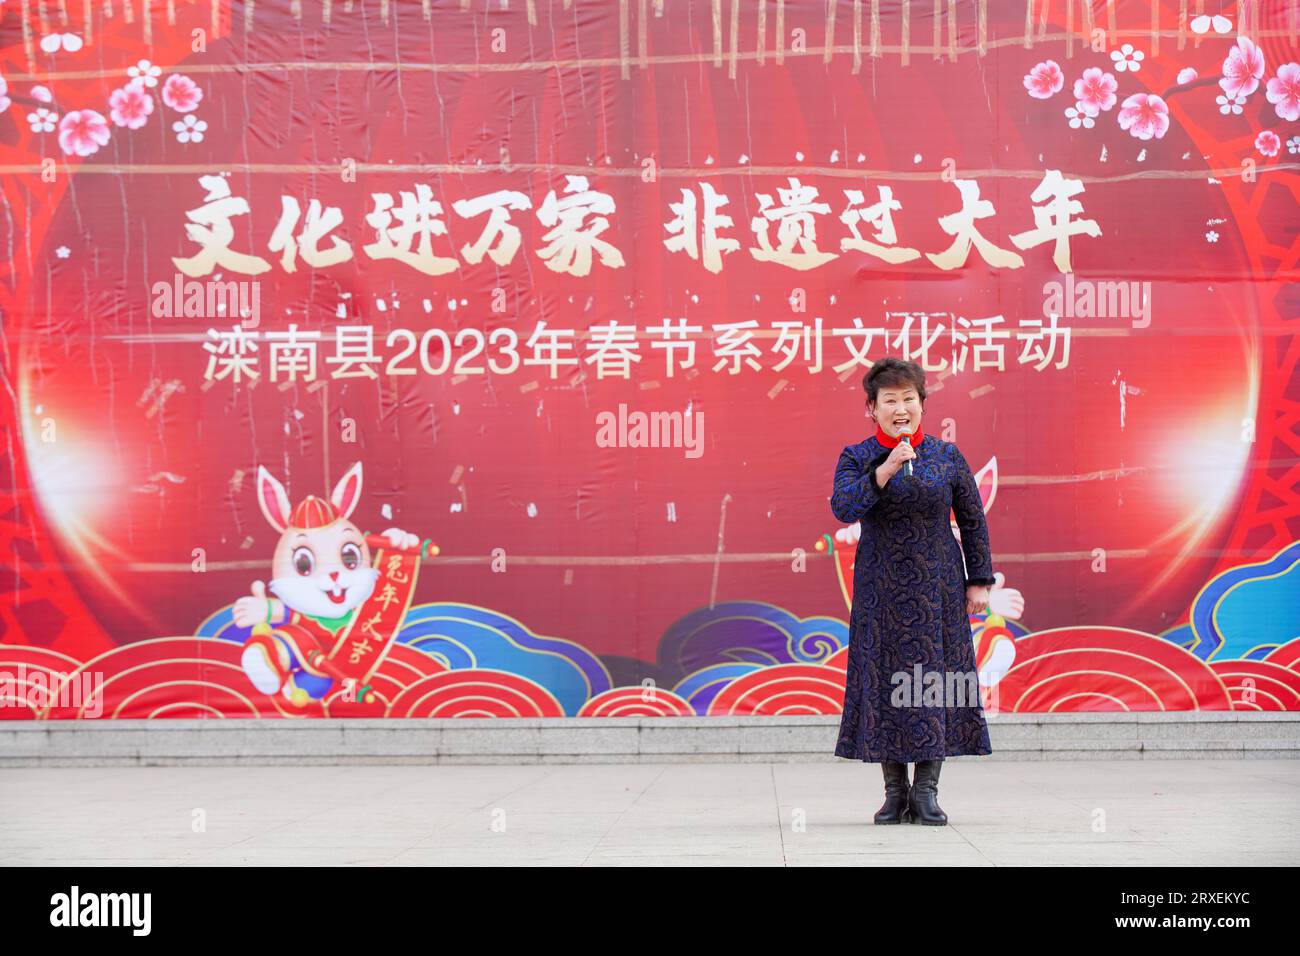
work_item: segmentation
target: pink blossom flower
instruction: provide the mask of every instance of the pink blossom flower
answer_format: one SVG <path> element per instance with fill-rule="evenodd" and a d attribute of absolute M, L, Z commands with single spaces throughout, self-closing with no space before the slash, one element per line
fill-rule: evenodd
<path fill-rule="evenodd" d="M 1263 54 L 1251 40 L 1243 36 L 1237 39 L 1237 44 L 1231 50 L 1222 67 L 1223 76 L 1218 82 L 1229 97 L 1248 96 L 1256 90 L 1263 75 L 1265 67 Z"/>
<path fill-rule="evenodd" d="M 1261 154 L 1271 157 L 1277 155 L 1281 147 L 1281 139 L 1276 133 L 1270 130 L 1266 130 L 1258 134 L 1254 144 Z"/>
<path fill-rule="evenodd" d="M 191 112 L 197 108 L 203 97 L 202 91 L 195 82 L 185 75 L 173 74 L 165 82 L 162 92 L 162 98 L 165 104 L 177 112 L 186 113 Z"/>
<path fill-rule="evenodd" d="M 1177 76 L 1177 83 L 1180 85 L 1187 85 L 1197 80 L 1199 75 L 1196 69 L 1189 67 L 1181 69 Z"/>
<path fill-rule="evenodd" d="M 140 59 L 137 64 L 128 68 L 128 75 L 132 77 L 134 82 L 140 83 L 150 88 L 157 86 L 158 78 L 161 74 L 161 67 L 156 66 L 146 59 Z"/>
<path fill-rule="evenodd" d="M 1042 99 L 1048 98 L 1061 90 L 1064 85 L 1064 75 L 1056 61 L 1048 60 L 1036 65 L 1023 79 L 1024 85 L 1032 97 Z"/>
<path fill-rule="evenodd" d="M 60 146 L 66 155 L 89 156 L 108 143 L 110 136 L 109 126 L 105 118 L 98 112 L 86 109 L 69 112 L 60 120 L 58 137 Z"/>
<path fill-rule="evenodd" d="M 1103 72 L 1100 68 L 1095 67 L 1084 70 L 1081 78 L 1075 81 L 1073 88 L 1073 94 L 1081 109 L 1089 115 L 1096 116 L 1099 112 L 1110 110 L 1115 104 L 1117 99 L 1116 92 L 1118 85 L 1116 78 L 1111 74 Z"/>
<path fill-rule="evenodd" d="M 118 126 L 133 129 L 138 129 L 144 126 L 154 107 L 152 97 L 147 94 L 143 85 L 133 82 L 112 92 L 109 99 L 111 120 Z"/>
<path fill-rule="evenodd" d="M 1129 131 L 1132 136 L 1140 139 L 1163 138 L 1169 126 L 1168 106 L 1162 98 L 1154 94 L 1134 94 L 1124 100 L 1118 117 L 1120 127 Z"/>
<path fill-rule="evenodd" d="M 1266 89 L 1266 97 L 1269 102 L 1275 104 L 1275 109 L 1278 116 L 1289 121 L 1300 119 L 1300 64 L 1290 62 L 1280 67 L 1276 76 L 1268 81 Z"/>

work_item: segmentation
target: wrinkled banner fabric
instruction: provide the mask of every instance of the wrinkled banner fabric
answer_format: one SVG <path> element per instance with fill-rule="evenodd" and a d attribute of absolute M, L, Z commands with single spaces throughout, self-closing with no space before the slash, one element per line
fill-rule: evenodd
<path fill-rule="evenodd" d="M 988 609 L 969 620 L 985 706 L 1011 712 L 1300 709 L 1300 386 L 1297 342 L 1300 158 L 1300 2 L 804 0 L 312 0 L 294 1 L 11 0 L 0 6 L 0 308 L 3 312 L 0 715 L 13 718 L 380 717 L 838 714 L 843 705 L 853 560 L 859 532 L 830 513 L 831 480 L 841 449 L 871 436 L 861 378 L 884 355 L 915 360 L 928 372 L 924 432 L 957 445 L 979 482 L 997 574 Z"/>

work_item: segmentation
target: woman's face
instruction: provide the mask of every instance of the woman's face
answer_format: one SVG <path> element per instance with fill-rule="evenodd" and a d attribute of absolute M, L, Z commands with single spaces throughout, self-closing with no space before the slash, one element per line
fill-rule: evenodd
<path fill-rule="evenodd" d="M 884 388 L 878 390 L 876 403 L 871 408 L 874 417 L 888 435 L 895 437 L 903 433 L 915 434 L 920 425 L 923 411 L 919 395 L 913 386 Z"/>

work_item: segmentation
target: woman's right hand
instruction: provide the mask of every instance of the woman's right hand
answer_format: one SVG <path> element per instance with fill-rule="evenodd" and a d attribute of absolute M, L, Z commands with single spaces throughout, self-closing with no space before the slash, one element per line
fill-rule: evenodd
<path fill-rule="evenodd" d="M 916 458 L 916 454 L 911 445 L 900 441 L 894 448 L 887 459 L 877 470 L 878 477 L 883 471 L 886 482 L 901 470 L 904 462 Z"/>

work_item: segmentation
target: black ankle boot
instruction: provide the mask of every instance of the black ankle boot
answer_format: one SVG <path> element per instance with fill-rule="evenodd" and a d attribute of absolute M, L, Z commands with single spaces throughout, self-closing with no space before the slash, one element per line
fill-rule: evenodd
<path fill-rule="evenodd" d="M 947 816 L 937 803 L 937 785 L 943 760 L 918 761 L 915 766 L 915 774 L 908 801 L 911 822 L 937 826 L 947 824 Z"/>
<path fill-rule="evenodd" d="M 885 783 L 885 802 L 874 817 L 874 824 L 899 824 L 907 818 L 909 788 L 906 764 L 890 761 L 884 761 L 882 767 Z"/>

